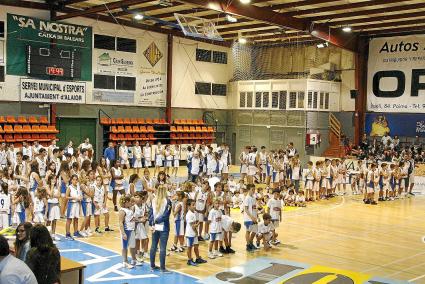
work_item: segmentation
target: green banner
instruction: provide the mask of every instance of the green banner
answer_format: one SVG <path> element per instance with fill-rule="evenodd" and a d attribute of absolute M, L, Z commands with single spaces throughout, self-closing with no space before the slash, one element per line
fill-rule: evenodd
<path fill-rule="evenodd" d="M 7 62 L 6 71 L 8 75 L 12 75 L 23 76 L 27 75 L 27 70 L 26 49 L 28 45 L 39 47 L 54 47 L 68 49 L 74 49 L 81 53 L 81 81 L 92 81 L 92 27 L 82 26 L 59 22 L 54 22 L 25 16 L 12 14 L 7 14 L 7 31 L 6 48 Z"/>

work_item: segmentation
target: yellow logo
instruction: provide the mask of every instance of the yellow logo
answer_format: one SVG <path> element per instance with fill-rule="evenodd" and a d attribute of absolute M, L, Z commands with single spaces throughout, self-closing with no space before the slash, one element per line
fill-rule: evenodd
<path fill-rule="evenodd" d="M 163 56 L 163 55 L 159 49 L 155 44 L 153 41 L 144 52 L 144 55 L 145 57 L 151 65 L 153 68 L 157 63 Z"/>

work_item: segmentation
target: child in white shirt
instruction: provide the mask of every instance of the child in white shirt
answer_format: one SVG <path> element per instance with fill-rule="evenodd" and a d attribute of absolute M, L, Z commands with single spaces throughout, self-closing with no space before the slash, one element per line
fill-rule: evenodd
<path fill-rule="evenodd" d="M 222 216 L 222 211 L 218 208 L 220 207 L 220 203 L 219 199 L 215 199 L 213 203 L 213 207 L 210 211 L 208 217 L 208 221 L 210 224 L 210 228 L 209 226 L 210 232 L 210 240 L 208 258 L 213 259 L 217 257 L 221 257 L 224 255 L 218 252 L 218 245 L 220 240 L 222 240 L 222 226 L 221 222 Z M 214 250 L 213 252 L 213 248 L 214 246 Z"/>
<path fill-rule="evenodd" d="M 272 242 L 276 245 L 280 243 L 281 242 L 277 240 L 278 233 L 277 235 L 276 230 L 279 226 L 280 222 L 282 219 L 282 215 L 283 201 L 279 198 L 280 196 L 280 191 L 278 190 L 274 190 L 273 193 L 273 197 L 268 201 L 267 206 L 267 213 L 270 214 L 273 225 L 273 238 Z"/>
<path fill-rule="evenodd" d="M 261 246 L 260 245 L 260 241 L 262 240 L 265 249 L 271 248 L 271 240 L 273 236 L 273 231 L 274 229 L 271 218 L 272 219 L 270 214 L 266 213 L 263 216 L 263 222 L 258 223 L 257 243 L 257 247 Z"/>

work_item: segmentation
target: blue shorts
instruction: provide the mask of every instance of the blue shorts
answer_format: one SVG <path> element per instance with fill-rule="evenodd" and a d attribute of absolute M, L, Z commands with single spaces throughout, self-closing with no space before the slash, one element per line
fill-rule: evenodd
<path fill-rule="evenodd" d="M 221 232 L 217 232 L 219 233 L 210 233 L 210 241 L 216 241 L 218 236 L 221 235 Z"/>
<path fill-rule="evenodd" d="M 126 234 L 127 238 L 126 240 L 122 239 L 122 245 L 123 249 L 134 248 L 135 246 L 135 235 L 133 230 L 124 230 L 125 234 Z"/>
<path fill-rule="evenodd" d="M 195 246 L 193 245 L 198 245 L 198 237 L 186 237 L 187 242 L 186 246 L 187 244 L 187 248 L 188 246 L 189 248 Z"/>
<path fill-rule="evenodd" d="M 254 225 L 254 222 L 252 221 L 245 221 L 244 224 L 247 230 L 248 229 L 249 229 L 250 226 Z"/>

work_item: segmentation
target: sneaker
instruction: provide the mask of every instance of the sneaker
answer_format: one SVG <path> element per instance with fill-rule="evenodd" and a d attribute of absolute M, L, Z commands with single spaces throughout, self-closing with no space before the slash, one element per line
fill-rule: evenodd
<path fill-rule="evenodd" d="M 202 237 L 203 236 L 198 236 L 198 241 L 205 241 L 204 237 L 203 239 Z"/>
<path fill-rule="evenodd" d="M 155 266 L 150 268 L 152 273 L 153 272 L 154 272 L 160 269 L 158 266 Z"/>
<path fill-rule="evenodd" d="M 257 248 L 260 247 L 260 242 L 258 241 L 257 240 L 256 245 Z M 252 244 L 252 246 L 253 246 L 253 245 Z"/>
<path fill-rule="evenodd" d="M 131 265 L 136 266 L 142 266 L 143 264 L 143 262 L 138 260 L 134 261 L 134 259 L 131 263 Z"/>
<path fill-rule="evenodd" d="M 114 211 L 117 212 L 119 211 L 117 206 L 114 206 Z"/>
<path fill-rule="evenodd" d="M 226 249 L 226 253 L 234 254 L 235 252 L 231 247 L 227 247 Z"/>
<path fill-rule="evenodd" d="M 373 205 L 377 205 L 377 202 L 375 201 L 371 201 L 370 204 Z"/>
<path fill-rule="evenodd" d="M 252 244 L 251 245 L 252 249 L 255 250 L 259 249 L 260 248 L 260 244 L 258 247 Z"/>
<path fill-rule="evenodd" d="M 198 266 L 198 264 L 191 259 L 187 261 L 187 265 L 194 266 Z"/>
<path fill-rule="evenodd" d="M 281 243 L 279 240 L 276 240 L 272 243 L 275 245 L 277 245 Z"/>
<path fill-rule="evenodd" d="M 132 269 L 135 267 L 131 264 L 126 262 L 123 262 L 123 268 Z"/>
<path fill-rule="evenodd" d="M 184 252 L 184 248 L 182 247 L 178 247 L 177 251 L 180 252 Z"/>
<path fill-rule="evenodd" d="M 210 235 L 209 234 L 205 234 L 204 236 L 204 240 L 210 240 Z"/>
<path fill-rule="evenodd" d="M 223 257 L 223 254 L 217 251 L 214 251 L 213 254 L 215 257 Z"/>
<path fill-rule="evenodd" d="M 69 240 L 73 241 L 74 239 L 70 234 L 66 234 L 66 235 L 65 239 L 68 240 Z"/>
<path fill-rule="evenodd" d="M 173 252 L 176 251 L 178 249 L 176 245 L 174 245 L 168 250 Z"/>
<path fill-rule="evenodd" d="M 254 250 L 253 249 L 249 243 L 247 246 L 246 244 L 246 251 L 250 252 Z"/>
<path fill-rule="evenodd" d="M 160 269 L 161 274 L 171 274 L 172 272 L 172 271 L 165 269 Z"/>
<path fill-rule="evenodd" d="M 200 257 L 196 259 L 195 262 L 195 263 L 200 264 L 206 263 L 208 262 Z"/>
<path fill-rule="evenodd" d="M 93 233 L 90 227 L 86 230 L 86 232 L 88 235 L 92 235 Z"/>
<path fill-rule="evenodd" d="M 370 204 L 372 202 L 369 200 L 364 201 L 365 204 Z"/>
<path fill-rule="evenodd" d="M 88 237 L 88 234 L 84 231 L 80 231 L 79 234 L 83 237 Z M 75 234 L 74 235 L 75 237 Z"/>
<path fill-rule="evenodd" d="M 52 236 L 54 241 L 61 241 L 61 238 L 59 237 L 55 234 Z"/>
<path fill-rule="evenodd" d="M 409 192 L 409 195 L 414 196 L 415 196 L 415 194 L 411 192 Z"/>
<path fill-rule="evenodd" d="M 141 261 L 139 262 L 143 262 L 144 261 L 143 254 L 141 253 L 136 253 L 136 260 Z"/>
<path fill-rule="evenodd" d="M 98 228 L 96 228 L 95 231 L 96 233 L 100 234 L 104 233 Z"/>
<path fill-rule="evenodd" d="M 73 236 L 77 238 L 81 238 L 84 236 L 79 232 L 78 231 L 74 233 Z"/>
<path fill-rule="evenodd" d="M 220 246 L 219 251 L 219 252 L 223 254 L 227 254 L 228 253 L 226 249 L 223 248 L 225 247 Z"/>
<path fill-rule="evenodd" d="M 104 228 L 106 229 L 103 231 L 107 232 L 111 232 L 115 230 L 112 229 L 108 227 L 110 226 Z"/>
<path fill-rule="evenodd" d="M 213 252 L 209 252 L 208 254 L 208 258 L 213 259 L 215 259 L 215 254 L 214 256 Z"/>

